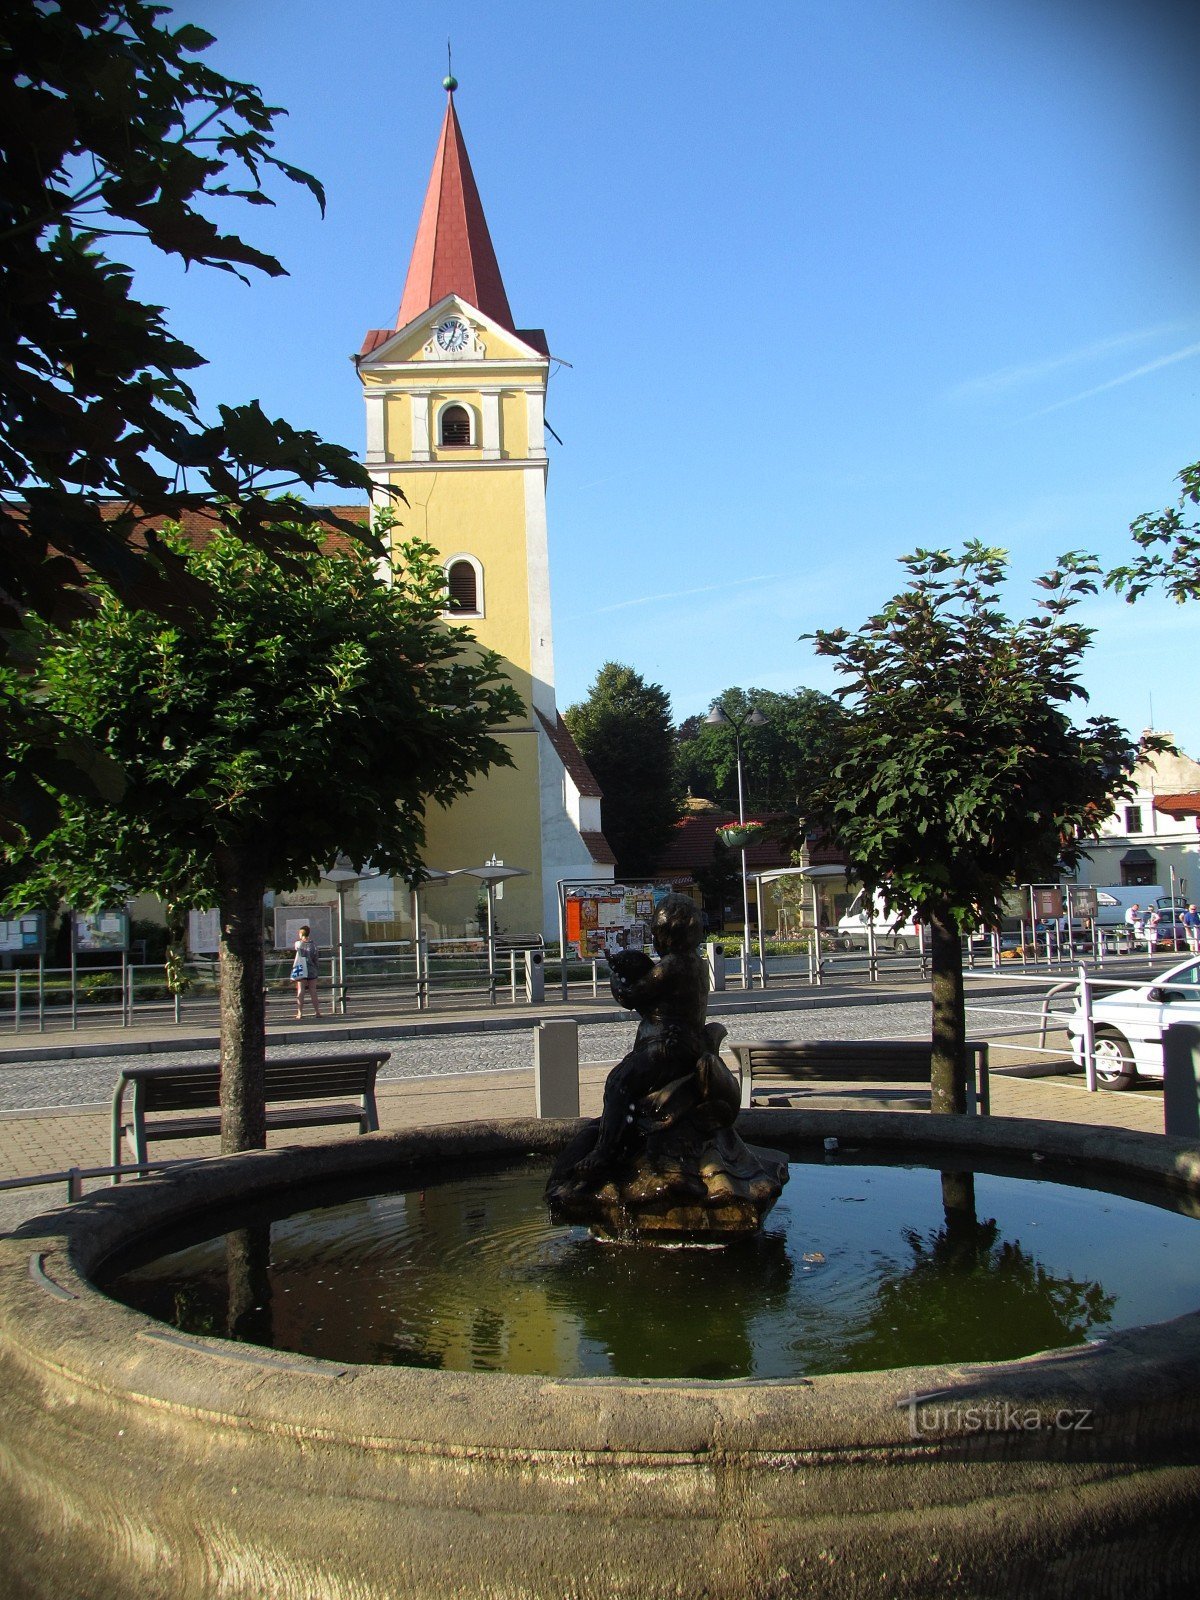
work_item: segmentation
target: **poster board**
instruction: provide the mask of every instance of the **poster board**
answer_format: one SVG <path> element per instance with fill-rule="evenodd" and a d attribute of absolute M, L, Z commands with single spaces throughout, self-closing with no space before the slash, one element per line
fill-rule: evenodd
<path fill-rule="evenodd" d="M 188 911 L 187 936 L 187 949 L 191 956 L 213 956 L 219 954 L 220 934 L 220 917 L 217 908 Z"/>
<path fill-rule="evenodd" d="M 45 918 L 42 912 L 34 912 L 10 919 L 0 919 L 0 954 L 42 955 L 45 951 Z"/>
<path fill-rule="evenodd" d="M 358 917 L 363 923 L 380 922 L 390 922 L 396 919 L 396 895 L 392 878 L 385 873 L 373 878 L 360 880 L 358 887 Z M 399 888 L 402 893 L 406 886 L 401 882 Z"/>
<path fill-rule="evenodd" d="M 311 930 L 311 936 L 319 950 L 330 950 L 334 945 L 334 908 L 328 901 L 310 905 L 274 906 L 274 950 L 292 952 L 301 926 L 307 924 Z"/>
<path fill-rule="evenodd" d="M 72 916 L 74 948 L 77 952 L 104 952 L 119 953 L 127 951 L 129 940 L 129 916 L 126 910 L 101 910 L 94 912 L 75 912 Z"/>
<path fill-rule="evenodd" d="M 1087 920 L 1095 920 L 1098 912 L 1098 903 L 1096 889 L 1091 886 L 1071 887 L 1068 892 L 1072 913 L 1080 918 Z"/>
<path fill-rule="evenodd" d="M 1031 892 L 1037 920 L 1056 920 L 1062 916 L 1064 907 L 1062 890 L 1056 887 L 1047 887 L 1031 886 Z"/>
<path fill-rule="evenodd" d="M 612 950 L 648 950 L 650 946 L 650 924 L 654 906 L 671 892 L 670 884 L 643 883 L 630 885 L 607 882 L 564 885 L 564 925 L 566 953 L 582 958 L 601 957 Z"/>

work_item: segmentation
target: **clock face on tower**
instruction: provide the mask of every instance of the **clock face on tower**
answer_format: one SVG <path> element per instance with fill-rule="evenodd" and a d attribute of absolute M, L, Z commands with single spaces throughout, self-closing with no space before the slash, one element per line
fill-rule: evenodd
<path fill-rule="evenodd" d="M 466 323 L 457 317 L 448 317 L 436 326 L 434 337 L 437 347 L 448 354 L 454 354 L 464 349 L 470 336 L 470 331 Z"/>

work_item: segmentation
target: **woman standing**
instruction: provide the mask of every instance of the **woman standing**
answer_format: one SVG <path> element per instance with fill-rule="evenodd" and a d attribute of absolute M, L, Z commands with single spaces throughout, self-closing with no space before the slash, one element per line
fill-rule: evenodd
<path fill-rule="evenodd" d="M 302 925 L 294 945 L 295 957 L 292 975 L 296 982 L 297 1020 L 302 1020 L 304 996 L 306 992 L 311 1001 L 313 1010 L 318 1019 L 322 1015 L 318 997 L 318 947 L 311 937 L 310 925 Z"/>

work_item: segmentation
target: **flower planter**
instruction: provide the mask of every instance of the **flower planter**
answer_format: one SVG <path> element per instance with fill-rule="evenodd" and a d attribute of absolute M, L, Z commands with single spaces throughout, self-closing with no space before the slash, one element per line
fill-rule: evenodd
<path fill-rule="evenodd" d="M 748 823 L 743 826 L 735 826 L 717 829 L 717 835 L 725 846 L 734 850 L 740 850 L 748 848 L 763 836 L 766 830 L 762 823 Z"/>

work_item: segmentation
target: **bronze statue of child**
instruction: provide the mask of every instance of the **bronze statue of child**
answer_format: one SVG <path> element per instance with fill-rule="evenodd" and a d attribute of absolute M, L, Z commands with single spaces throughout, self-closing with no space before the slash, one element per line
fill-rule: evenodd
<path fill-rule="evenodd" d="M 709 985 L 708 966 L 699 950 L 703 930 L 699 910 L 687 896 L 672 893 L 656 905 L 651 922 L 651 936 L 660 960 L 655 964 L 642 951 L 614 952 L 609 958 L 612 994 L 621 1005 L 639 1012 L 642 1016 L 632 1049 L 608 1077 L 596 1144 L 574 1169 L 581 1176 L 607 1165 L 618 1151 L 643 1099 L 679 1079 L 698 1072 L 714 1050 L 705 1026 Z"/>

